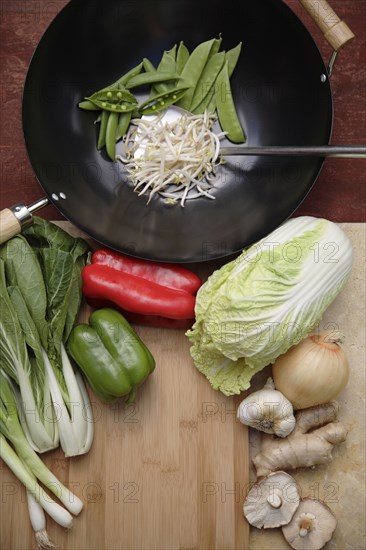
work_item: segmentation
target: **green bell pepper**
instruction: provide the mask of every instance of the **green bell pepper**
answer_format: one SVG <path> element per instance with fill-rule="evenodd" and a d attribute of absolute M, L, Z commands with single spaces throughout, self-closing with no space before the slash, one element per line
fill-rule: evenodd
<path fill-rule="evenodd" d="M 145 381 L 155 368 L 155 361 L 151 353 L 122 314 L 115 310 L 108 308 L 96 310 L 90 315 L 89 324 L 79 324 L 73 328 L 68 341 L 68 348 L 71 355 L 86 377 L 90 386 L 95 394 L 103 401 L 110 402 L 120 397 L 128 395 L 128 402 L 132 402 L 136 395 L 137 387 Z"/>

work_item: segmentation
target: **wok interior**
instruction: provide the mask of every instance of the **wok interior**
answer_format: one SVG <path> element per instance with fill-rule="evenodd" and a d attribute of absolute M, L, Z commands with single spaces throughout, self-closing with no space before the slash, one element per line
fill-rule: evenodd
<path fill-rule="evenodd" d="M 64 216 L 101 243 L 126 253 L 150 259 L 182 262 L 203 261 L 232 254 L 267 234 L 292 214 L 311 188 L 322 165 L 320 158 L 260 157 L 226 157 L 215 192 L 216 200 L 202 198 L 189 202 L 185 208 L 169 204 L 157 197 L 147 206 L 147 199 L 135 194 L 121 163 L 113 163 L 96 149 L 95 113 L 80 110 L 76 105 L 83 97 L 108 84 L 146 57 L 157 66 L 162 52 L 183 40 L 191 51 L 199 42 L 222 35 L 222 49 L 228 50 L 242 40 L 242 52 L 232 80 L 233 93 L 239 117 L 246 132 L 248 145 L 317 145 L 328 143 L 332 124 L 332 103 L 329 81 L 320 77 L 327 72 L 320 54 L 308 32 L 287 6 L 275 0 L 262 0 L 255 2 L 196 2 L 184 0 L 150 2 L 143 0 L 134 2 L 97 0 L 90 3 L 70 3 L 60 12 L 43 37 L 32 59 L 24 90 L 23 113 L 24 134 L 31 163 L 44 190 Z M 64 193 L 66 199 L 52 200 L 52 194 Z"/>

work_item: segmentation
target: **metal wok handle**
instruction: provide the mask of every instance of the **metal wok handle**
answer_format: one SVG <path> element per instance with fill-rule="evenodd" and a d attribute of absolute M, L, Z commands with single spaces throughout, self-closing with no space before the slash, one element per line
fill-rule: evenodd
<path fill-rule="evenodd" d="M 6 208 L 0 212 L 0 245 L 14 236 L 18 234 L 32 223 L 32 214 L 48 204 L 48 198 L 42 198 L 31 205 L 27 207 L 22 204 L 17 204 L 9 208 Z"/>
<path fill-rule="evenodd" d="M 303 6 L 323 33 L 326 39 L 332 47 L 335 52 L 337 52 L 355 37 L 350 29 L 345 22 L 340 19 L 326 0 L 299 0 Z"/>

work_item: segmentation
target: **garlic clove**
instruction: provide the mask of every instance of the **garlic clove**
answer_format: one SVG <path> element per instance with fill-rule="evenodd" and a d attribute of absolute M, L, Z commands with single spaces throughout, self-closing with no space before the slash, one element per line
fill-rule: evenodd
<path fill-rule="evenodd" d="M 284 419 L 280 421 L 275 423 L 274 428 L 274 432 L 276 436 L 283 438 L 288 436 L 294 429 L 296 424 L 296 420 L 294 416 L 292 415 L 293 416 L 289 416 Z"/>

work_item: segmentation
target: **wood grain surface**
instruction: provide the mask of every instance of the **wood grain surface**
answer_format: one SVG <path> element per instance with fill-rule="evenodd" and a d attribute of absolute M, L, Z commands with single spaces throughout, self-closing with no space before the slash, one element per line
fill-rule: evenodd
<path fill-rule="evenodd" d="M 60 449 L 50 452 L 43 458 L 48 467 L 85 502 L 85 510 L 75 519 L 73 529 L 69 533 L 48 518 L 47 529 L 56 546 L 65 550 L 108 550 L 237 549 L 248 549 L 249 529 L 241 511 L 248 483 L 249 469 L 247 429 L 235 421 L 236 401 L 212 390 L 206 379 L 195 370 L 190 359 L 187 340 L 182 332 L 144 328 L 139 333 L 155 357 L 157 364 L 155 372 L 140 390 L 135 404 L 124 407 L 122 400 L 114 405 L 104 405 L 92 397 L 95 420 L 95 437 L 91 451 L 85 456 L 65 459 Z M 2 500 L 0 546 L 4 550 L 34 550 L 36 546 L 28 518 L 24 490 L 4 465 L 0 471 Z"/>
<path fill-rule="evenodd" d="M 136 403 L 126 406 L 123 399 L 111 405 L 102 404 L 90 391 L 96 435 L 88 455 L 66 459 L 60 448 L 40 456 L 59 479 L 84 501 L 85 507 L 69 533 L 48 518 L 47 529 L 56 546 L 65 550 L 224 550 L 247 549 L 249 542 L 249 526 L 243 515 L 242 508 L 249 483 L 249 448 L 247 428 L 238 422 L 235 415 L 242 396 L 229 398 L 212 389 L 206 378 L 194 367 L 189 351 L 189 342 L 183 330 L 162 329 L 135 326 L 136 330 L 155 357 L 156 367 L 154 372 L 138 391 Z M 28 515 L 24 488 L 0 460 L 1 511 L 0 516 L 0 550 L 35 550 L 36 546 Z M 69 222 L 56 222 L 74 236 L 84 235 Z M 212 264 L 201 265 L 198 273 L 203 281 L 212 270 Z M 79 320 L 87 321 L 91 309 L 84 303 Z"/>
<path fill-rule="evenodd" d="M 35 177 L 29 162 L 23 140 L 21 114 L 22 92 L 26 73 L 32 54 L 42 35 L 54 17 L 66 4 L 68 0 L 0 0 L 0 72 L 1 94 L 0 137 L 1 167 L 0 174 L 0 200 L 1 208 L 20 202 L 28 205 L 41 197 L 43 193 Z M 356 36 L 339 54 L 332 77 L 332 85 L 334 104 L 334 118 L 332 144 L 361 144 L 366 141 L 365 123 L 366 103 L 366 4 L 364 0 L 332 0 L 330 4 L 340 18 L 346 22 Z M 365 222 L 365 182 L 366 160 L 327 159 L 314 187 L 294 214 L 322 216 L 335 221 Z M 308 28 L 318 46 L 325 61 L 330 60 L 331 48 L 314 22 L 297 0 L 285 0 Z M 42 211 L 43 216 L 49 219 L 62 219 L 61 214 L 51 205 Z"/>

